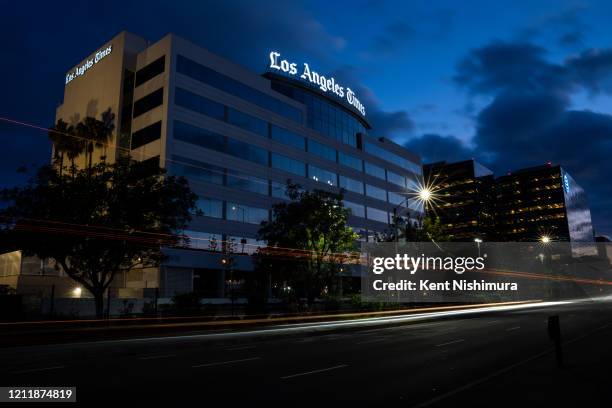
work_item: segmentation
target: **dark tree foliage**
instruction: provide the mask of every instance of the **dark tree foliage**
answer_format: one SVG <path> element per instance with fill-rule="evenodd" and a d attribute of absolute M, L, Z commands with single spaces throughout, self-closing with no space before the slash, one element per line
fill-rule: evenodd
<path fill-rule="evenodd" d="M 445 233 L 438 216 L 432 219 L 429 215 L 418 220 L 414 220 L 410 218 L 409 214 L 399 216 L 394 214 L 391 224 L 384 232 L 377 234 L 375 238 L 377 242 L 426 242 L 430 241 L 437 242 L 442 242 L 449 241 L 450 237 Z"/>
<path fill-rule="evenodd" d="M 42 259 L 50 259 L 69 276 L 88 290 L 94 296 L 98 318 L 102 316 L 104 293 L 117 273 L 137 268 L 157 266 L 164 258 L 162 247 L 179 245 L 185 241 L 181 232 L 191 218 L 190 213 L 194 210 L 197 196 L 190 189 L 186 179 L 165 175 L 164 170 L 146 163 L 124 161 L 114 164 L 100 163 L 86 169 L 73 169 L 72 174 L 67 174 L 57 165 L 42 167 L 27 186 L 2 191 L 3 198 L 9 205 L 0 211 L 0 247 L 23 250 L 26 255 L 35 255 Z"/>
<path fill-rule="evenodd" d="M 264 287 L 262 271 L 268 271 L 268 276 L 272 275 L 275 282 L 283 282 L 286 292 L 296 297 L 306 297 L 311 304 L 315 297 L 337 290 L 339 272 L 354 246 L 357 235 L 346 225 L 350 210 L 343 207 L 343 195 L 319 190 L 303 191 L 300 186 L 289 182 L 285 193 L 290 201 L 274 204 L 272 220 L 268 222 L 263 222 L 259 231 L 259 239 L 267 241 L 268 247 L 258 252 L 258 270 L 259 282 L 255 286 Z"/>

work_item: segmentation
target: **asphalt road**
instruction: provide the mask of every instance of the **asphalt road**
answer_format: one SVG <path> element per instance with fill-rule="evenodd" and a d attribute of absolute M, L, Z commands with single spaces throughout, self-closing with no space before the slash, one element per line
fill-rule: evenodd
<path fill-rule="evenodd" d="M 348 327 L 308 325 L 250 331 L 242 334 L 226 331 L 203 335 L 195 334 L 173 337 L 6 348 L 0 349 L 2 386 L 77 386 L 77 401 L 90 405 L 103 403 L 116 404 L 135 401 L 143 405 L 169 403 L 173 406 L 187 406 L 194 400 L 201 406 L 219 402 L 228 406 L 305 406 L 434 406 L 610 406 L 612 402 L 609 391 L 612 332 L 612 304 L 608 302 L 589 302 L 454 316 L 434 321 L 409 320 L 365 323 Z M 564 348 L 564 368 L 557 367 L 547 329 L 548 316 L 560 315 Z"/>

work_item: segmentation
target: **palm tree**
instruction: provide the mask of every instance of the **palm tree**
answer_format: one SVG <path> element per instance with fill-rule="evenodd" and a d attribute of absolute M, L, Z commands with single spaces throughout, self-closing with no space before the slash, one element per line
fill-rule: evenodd
<path fill-rule="evenodd" d="M 75 128 L 61 119 L 59 119 L 54 127 L 50 128 L 48 132 L 49 137 L 53 144 L 54 148 L 54 159 L 59 165 L 60 176 L 61 175 L 64 167 L 64 158 L 67 157 L 74 167 L 74 159 L 84 150 L 84 145 L 75 133 Z"/>
<path fill-rule="evenodd" d="M 102 120 L 98 120 L 92 117 L 86 117 L 77 125 L 76 130 L 77 135 L 84 141 L 85 147 L 85 152 L 88 157 L 88 168 L 91 169 L 93 164 L 93 153 L 95 148 L 105 147 L 105 155 L 106 153 L 106 147 L 111 138 L 114 127 L 114 116 L 109 107 L 109 109 L 102 114 Z"/>

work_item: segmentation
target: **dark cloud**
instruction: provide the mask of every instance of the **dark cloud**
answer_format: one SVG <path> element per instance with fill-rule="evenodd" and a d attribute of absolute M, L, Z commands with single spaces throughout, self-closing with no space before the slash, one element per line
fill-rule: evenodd
<path fill-rule="evenodd" d="M 444 136 L 437 134 L 426 134 L 413 138 L 404 143 L 405 147 L 420 154 L 424 162 L 428 163 L 442 161 L 452 162 L 465 160 L 473 157 L 474 152 L 471 148 L 466 146 L 461 140 L 453 136 Z"/>
<path fill-rule="evenodd" d="M 571 109 L 571 98 L 579 89 L 595 93 L 611 93 L 610 74 L 612 67 L 612 50 L 588 50 L 557 64 L 546 60 L 546 49 L 527 43 L 494 42 L 484 47 L 474 50 L 458 64 L 455 81 L 471 93 L 491 97 L 491 102 L 476 115 L 476 133 L 472 141 L 483 162 L 500 174 L 513 169 L 541 164 L 549 161 L 564 166 L 586 190 L 589 196 L 594 220 L 597 227 L 609 233 L 612 229 L 612 189 L 604 177 L 612 172 L 612 162 L 608 159 L 612 149 L 612 115 Z"/>
<path fill-rule="evenodd" d="M 410 39 L 416 34 L 415 29 L 410 25 L 402 21 L 395 21 L 395 22 L 388 24 L 380 34 L 374 37 L 372 46 L 370 52 L 377 55 L 387 55 L 393 53 L 404 46 L 407 42 Z"/>

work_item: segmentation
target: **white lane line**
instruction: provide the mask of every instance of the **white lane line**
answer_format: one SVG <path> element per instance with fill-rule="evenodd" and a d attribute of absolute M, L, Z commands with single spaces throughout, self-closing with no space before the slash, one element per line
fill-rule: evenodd
<path fill-rule="evenodd" d="M 315 370 L 307 372 L 294 374 L 281 377 L 279 378 L 282 379 L 289 379 L 297 377 L 309 375 L 319 373 L 330 371 L 342 368 L 348 367 L 348 365 L 346 364 L 343 364 L 339 365 L 327 368 Z"/>
<path fill-rule="evenodd" d="M 364 344 L 368 344 L 373 343 L 380 342 L 388 340 L 388 337 L 383 337 L 385 338 L 379 338 L 367 340 L 362 341 L 354 343 L 357 345 Z"/>
<path fill-rule="evenodd" d="M 496 323 L 501 321 L 499 320 L 493 320 L 491 321 L 486 322 L 490 324 Z"/>
<path fill-rule="evenodd" d="M 255 346 L 240 346 L 238 347 L 228 348 L 227 351 L 236 351 L 245 350 L 254 349 L 257 347 Z"/>
<path fill-rule="evenodd" d="M 517 326 L 513 327 L 506 329 L 506 331 L 511 331 L 516 330 L 521 328 L 520 326 Z"/>
<path fill-rule="evenodd" d="M 176 354 L 166 354 L 164 355 L 155 355 L 139 357 L 139 360 L 147 360 L 160 359 L 167 358 L 176 357 Z"/>
<path fill-rule="evenodd" d="M 232 364 L 236 363 L 252 361 L 261 359 L 261 357 L 255 357 L 251 358 L 241 359 L 221 362 L 205 363 L 206 364 L 193 365 L 192 368 L 210 367 L 215 366 Z"/>
<path fill-rule="evenodd" d="M 465 341 L 465 339 L 459 339 L 457 340 L 456 340 L 448 342 L 435 345 L 435 347 L 440 347 L 448 345 L 453 344 L 459 343 Z"/>
<path fill-rule="evenodd" d="M 37 368 L 21 370 L 13 372 L 13 374 L 21 374 L 37 372 L 61 369 L 65 368 L 65 366 L 52 366 L 54 367 L 49 367 Z"/>

